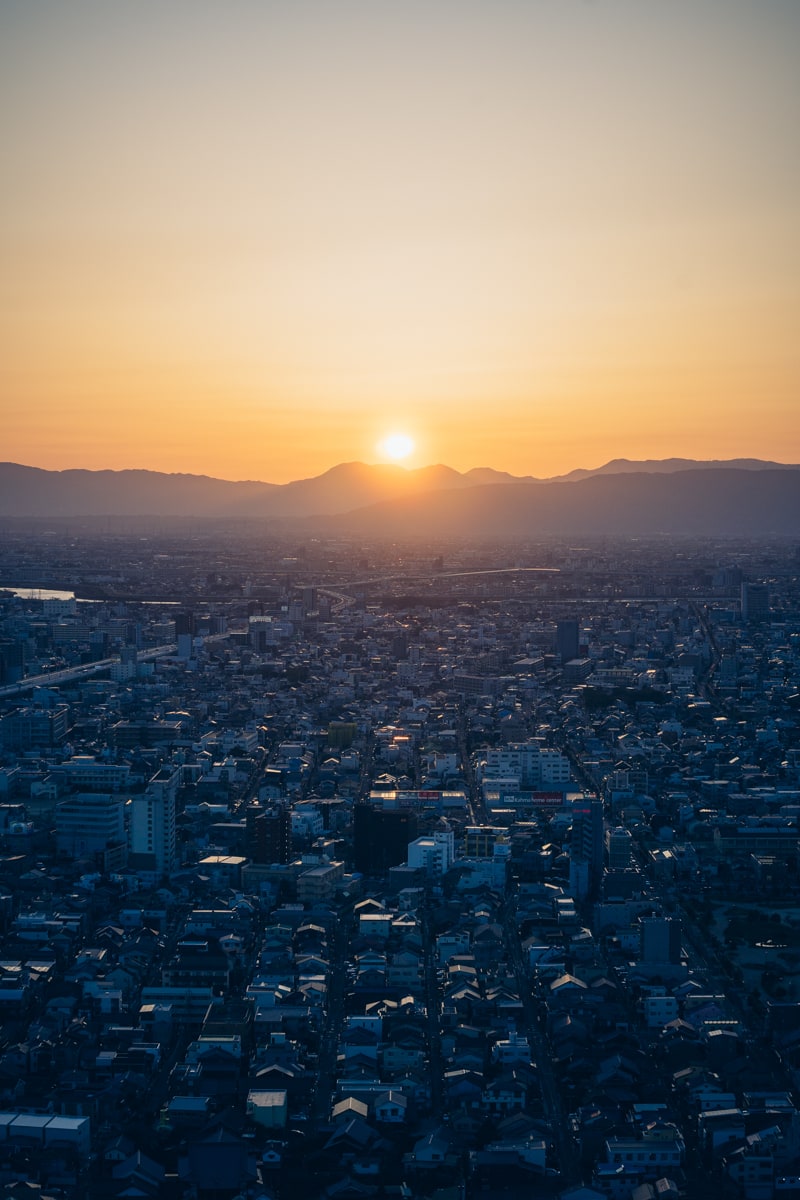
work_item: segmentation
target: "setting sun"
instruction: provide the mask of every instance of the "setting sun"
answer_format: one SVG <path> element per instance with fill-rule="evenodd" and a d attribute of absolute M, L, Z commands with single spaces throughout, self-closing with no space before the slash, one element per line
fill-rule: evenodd
<path fill-rule="evenodd" d="M 101 4 L 0 3 L 0 113 L 5 181 L 0 228 L 0 459 L 49 469 L 141 469 L 287 484 L 357 459 L 407 471 L 436 463 L 463 472 L 479 466 L 545 478 L 616 459 L 754 457 L 800 463 L 800 373 L 796 314 L 800 306 L 800 156 L 791 153 L 800 114 L 800 3 L 563 3 L 371 4 L 361 3 Z"/>
<path fill-rule="evenodd" d="M 416 447 L 414 441 L 408 434 L 396 432 L 388 435 L 380 442 L 378 449 L 383 457 L 396 461 L 404 459 L 410 456 Z"/>

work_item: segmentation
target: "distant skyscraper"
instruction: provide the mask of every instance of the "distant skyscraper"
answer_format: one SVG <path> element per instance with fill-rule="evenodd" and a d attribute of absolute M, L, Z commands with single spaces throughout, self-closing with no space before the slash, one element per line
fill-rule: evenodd
<path fill-rule="evenodd" d="M 572 811 L 572 829 L 570 839 L 570 857 L 574 867 L 575 883 L 583 894 L 579 894 L 577 898 L 583 899 L 596 894 L 602 875 L 603 866 L 604 844 L 603 803 L 598 797 L 584 797 L 573 802 Z"/>
<path fill-rule="evenodd" d="M 15 683 L 22 679 L 25 673 L 25 647 L 22 641 L 7 639 L 0 639 L 0 685 L 6 685 Z"/>
<path fill-rule="evenodd" d="M 192 656 L 193 640 L 196 630 L 194 614 L 190 612 L 176 613 L 175 620 L 175 631 L 179 658 L 188 659 Z"/>
<path fill-rule="evenodd" d="M 558 621 L 556 628 L 556 649 L 559 659 L 562 664 L 577 658 L 579 653 L 579 626 L 577 620 Z"/>
<path fill-rule="evenodd" d="M 193 636 L 195 632 L 195 621 L 194 614 L 190 612 L 181 612 L 176 614 L 174 618 L 176 635 L 187 634 Z"/>
<path fill-rule="evenodd" d="M 743 582 L 741 586 L 741 604 L 742 620 L 746 622 L 761 621 L 769 618 L 770 606 L 770 594 L 768 585 L 764 584 Z"/>

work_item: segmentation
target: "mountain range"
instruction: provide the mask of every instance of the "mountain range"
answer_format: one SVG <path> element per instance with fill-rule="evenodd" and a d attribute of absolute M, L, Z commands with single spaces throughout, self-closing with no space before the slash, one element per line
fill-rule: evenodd
<path fill-rule="evenodd" d="M 800 466 L 749 459 L 702 461 L 675 459 L 637 461 L 617 459 L 593 470 L 578 470 L 553 478 L 518 477 L 486 467 L 461 473 L 441 464 L 412 471 L 397 465 L 340 464 L 318 476 L 281 485 L 255 481 L 233 482 L 204 476 L 136 470 L 45 470 L 13 463 L 0 463 L 0 519 L 103 519 L 126 518 L 264 521 L 274 525 L 371 536 L 410 536 L 423 531 L 434 536 L 515 537 L 543 534 L 642 534 L 651 533 L 800 535 Z"/>

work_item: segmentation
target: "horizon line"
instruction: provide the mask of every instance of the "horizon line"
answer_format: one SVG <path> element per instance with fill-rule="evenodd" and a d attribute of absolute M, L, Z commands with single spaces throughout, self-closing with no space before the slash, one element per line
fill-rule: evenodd
<path fill-rule="evenodd" d="M 507 469 L 485 465 L 474 466 L 462 471 L 441 461 L 412 467 L 397 461 L 380 461 L 370 462 L 359 459 L 345 460 L 332 464 L 316 474 L 299 476 L 281 483 L 263 479 L 233 479 L 200 471 L 169 471 L 151 467 L 45 467 L 9 459 L 0 462 L 0 467 L 7 466 L 55 474 L 78 472 L 93 474 L 109 473 L 114 474 L 153 474 L 177 478 L 207 479 L 230 484 L 251 484 L 279 488 L 320 478 L 341 467 L 365 467 L 369 469 L 399 470 L 411 475 L 421 472 L 439 469 L 450 471 L 461 477 L 480 471 L 488 471 L 507 476 L 514 481 L 523 482 L 532 481 L 545 483 L 563 479 L 578 472 L 598 472 L 614 463 L 641 464 L 662 464 L 670 462 L 694 463 L 699 466 L 716 465 L 725 466 L 743 462 L 762 464 L 766 467 L 800 468 L 800 464 L 742 455 L 727 458 L 699 459 L 682 455 L 667 455 L 661 458 L 632 459 L 624 456 L 615 457 L 593 467 L 575 467 L 551 476 L 517 475 Z"/>

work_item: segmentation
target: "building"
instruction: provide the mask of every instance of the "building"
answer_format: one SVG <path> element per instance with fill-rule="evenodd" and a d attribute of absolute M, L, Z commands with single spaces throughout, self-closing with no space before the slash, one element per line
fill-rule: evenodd
<path fill-rule="evenodd" d="M 131 802 L 130 847 L 129 863 L 135 869 L 152 877 L 157 880 L 170 875 L 176 865 L 176 798 L 180 774 L 179 769 L 167 767 L 158 771 L 148 784 L 144 795 L 134 797 Z"/>
<path fill-rule="evenodd" d="M 26 706 L 15 710 L 0 719 L 0 744 L 7 750 L 18 750 L 55 747 L 66 740 L 71 724 L 70 708 L 67 704 L 62 703 L 49 706 Z"/>
<path fill-rule="evenodd" d="M 444 875 L 454 863 L 454 833 L 449 827 L 435 830 L 432 836 L 419 837 L 408 845 L 407 866 L 412 869 L 425 869 L 428 874 Z"/>
<path fill-rule="evenodd" d="M 507 834 L 502 826 L 481 825 L 483 826 L 469 826 L 465 829 L 463 837 L 463 855 L 468 858 L 487 858 L 492 856 L 496 842 Z"/>
<path fill-rule="evenodd" d="M 353 810 L 354 832 L 354 858 L 356 870 L 367 875 L 383 874 L 392 867 L 407 863 L 408 845 L 417 837 L 417 816 L 411 809 L 385 809 L 369 804 L 356 804 Z"/>
<path fill-rule="evenodd" d="M 684 1160 L 685 1148 L 683 1139 L 677 1127 L 672 1125 L 655 1123 L 637 1136 L 612 1136 L 605 1141 L 606 1162 L 615 1167 L 625 1165 L 638 1170 L 644 1178 L 656 1179 L 667 1171 L 681 1167 Z"/>
<path fill-rule="evenodd" d="M 299 902 L 311 904 L 331 902 L 344 879 L 344 862 L 330 862 L 315 866 L 303 872 L 297 879 L 297 897 Z"/>
<path fill-rule="evenodd" d="M 741 613 L 743 622 L 754 622 L 768 620 L 770 611 L 770 592 L 767 584 L 743 582 L 741 586 Z"/>
<path fill-rule="evenodd" d="M 247 841 L 250 848 L 252 861 L 258 863 L 275 863 L 286 864 L 291 861 L 292 849 L 292 827 L 290 807 L 285 804 L 277 804 L 268 809 L 253 804 L 247 811 L 246 818 Z"/>
<path fill-rule="evenodd" d="M 629 830 L 621 827 L 609 831 L 606 840 L 608 855 L 608 868 L 611 872 L 628 870 L 632 865 L 632 836 Z"/>
<path fill-rule="evenodd" d="M 189 659 L 192 655 L 194 638 L 196 630 L 194 614 L 190 612 L 176 614 L 175 621 L 175 632 L 178 656 L 182 659 Z"/>
<path fill-rule="evenodd" d="M 75 789 L 103 792 L 118 792 L 128 788 L 131 768 L 127 765 L 101 761 L 90 755 L 75 755 L 55 768 L 54 772 L 63 778 L 68 787 Z"/>
<path fill-rule="evenodd" d="M 604 854 L 604 826 L 602 801 L 596 797 L 582 797 L 572 803 L 572 826 L 570 836 L 570 887 L 577 899 L 583 899 L 596 895 L 602 875 Z"/>
<path fill-rule="evenodd" d="M 85 1116 L 72 1117 L 48 1113 L 40 1114 L 13 1110 L 0 1113 L 0 1128 L 3 1132 L 2 1139 L 9 1149 L 19 1147 L 46 1150 L 59 1148 L 72 1150 L 83 1162 L 88 1162 L 91 1146 L 91 1129 L 90 1118 Z"/>
<path fill-rule="evenodd" d="M 128 842 L 125 818 L 126 801 L 118 795 L 106 794 L 81 793 L 58 804 L 55 811 L 56 846 L 58 854 L 66 854 L 74 859 L 91 858 L 102 872 L 119 871 L 127 864 Z"/>
<path fill-rule="evenodd" d="M 577 620 L 565 620 L 557 622 L 556 629 L 556 653 L 562 665 L 579 657 L 579 626 Z"/>
<path fill-rule="evenodd" d="M 261 1090 L 251 1089 L 248 1093 L 246 1103 L 247 1116 L 258 1125 L 270 1129 L 281 1129 L 285 1127 L 288 1113 L 287 1098 L 288 1093 L 285 1089 L 267 1090 Z"/>
<path fill-rule="evenodd" d="M 23 642 L 0 637 L 0 686 L 10 685 L 17 682 L 25 676 L 25 647 Z"/>
<path fill-rule="evenodd" d="M 510 743 L 507 747 L 488 749 L 482 774 L 484 782 L 500 779 L 515 779 L 522 788 L 556 787 L 568 788 L 571 780 L 570 760 L 555 749 L 543 747 L 536 741 Z"/>
<path fill-rule="evenodd" d="M 681 960 L 681 924 L 679 919 L 653 916 L 642 918 L 640 922 L 641 950 L 641 959 L 645 964 L 678 964 Z"/>

